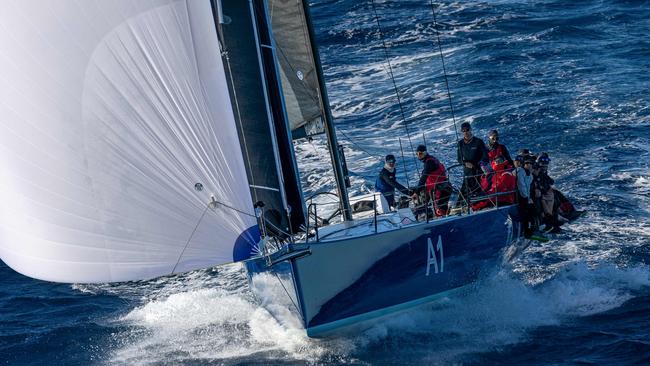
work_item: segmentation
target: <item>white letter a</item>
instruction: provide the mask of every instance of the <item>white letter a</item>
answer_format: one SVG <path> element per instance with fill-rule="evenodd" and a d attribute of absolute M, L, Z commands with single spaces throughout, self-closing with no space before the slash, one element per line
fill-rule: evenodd
<path fill-rule="evenodd" d="M 432 264 L 434 265 L 434 273 L 438 273 L 439 271 L 437 263 L 437 261 L 434 248 L 432 243 L 431 238 L 428 238 L 428 246 L 427 261 L 426 276 L 429 276 L 431 263 Z"/>

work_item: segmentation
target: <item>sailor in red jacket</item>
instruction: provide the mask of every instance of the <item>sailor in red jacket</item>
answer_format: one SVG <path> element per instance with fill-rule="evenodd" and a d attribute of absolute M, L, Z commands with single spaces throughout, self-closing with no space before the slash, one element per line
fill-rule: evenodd
<path fill-rule="evenodd" d="M 511 167 L 513 167 L 514 163 L 505 145 L 499 143 L 499 136 L 497 130 L 492 130 L 488 132 L 488 143 L 487 150 L 490 163 L 493 163 L 496 158 L 500 156 L 504 157 Z"/>
<path fill-rule="evenodd" d="M 483 188 L 488 198 L 484 200 L 475 203 L 471 206 L 475 210 L 479 210 L 487 207 L 507 205 L 515 203 L 516 178 L 512 170 L 512 166 L 507 162 L 503 156 L 497 156 L 492 163 L 491 166 L 493 172 L 491 178 L 491 183 L 489 187 L 484 186 Z"/>
<path fill-rule="evenodd" d="M 413 199 L 417 199 L 419 193 L 426 192 L 427 202 L 430 198 L 433 202 L 436 216 L 445 216 L 448 212 L 448 202 L 452 192 L 451 185 L 448 180 L 445 167 L 438 159 L 428 154 L 425 145 L 419 145 L 416 150 L 416 154 L 419 160 L 423 162 L 424 166 L 418 185 L 414 191 Z"/>
<path fill-rule="evenodd" d="M 516 188 L 516 178 L 513 171 L 513 166 L 502 156 L 497 156 L 493 161 L 492 166 L 495 172 L 494 185 L 493 183 L 492 193 L 497 194 L 494 200 L 500 205 L 505 205 L 514 204 L 516 200 L 515 192 Z"/>

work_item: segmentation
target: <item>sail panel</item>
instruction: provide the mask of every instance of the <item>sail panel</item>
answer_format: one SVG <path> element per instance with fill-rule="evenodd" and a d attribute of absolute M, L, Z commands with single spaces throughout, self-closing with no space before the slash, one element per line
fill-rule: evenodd
<path fill-rule="evenodd" d="M 267 37 L 265 5 L 262 1 L 223 0 L 223 14 L 230 20 L 220 27 L 220 31 L 231 89 L 231 98 L 237 102 L 236 119 L 246 164 L 253 200 L 262 203 L 267 232 L 271 236 L 284 237 L 289 233 L 296 233 L 305 222 L 305 212 L 296 165 L 282 103 L 282 98 L 278 96 L 279 87 L 276 77 L 276 63 L 268 48 L 260 46 L 271 44 Z M 287 214 L 287 206 L 291 206 L 291 218 Z"/>
<path fill-rule="evenodd" d="M 294 133 L 294 139 L 324 132 L 322 105 L 315 65 L 302 0 L 268 0 L 268 6 L 279 65 L 284 98 L 291 129 Z"/>
<path fill-rule="evenodd" d="M 259 237 L 215 28 L 209 0 L 89 1 L 61 0 L 44 5 L 35 1 L 7 1 L 0 15 L 0 84 L 0 201 L 0 259 L 26 276 L 61 282 L 106 282 L 145 279 L 245 259 L 254 252 Z"/>

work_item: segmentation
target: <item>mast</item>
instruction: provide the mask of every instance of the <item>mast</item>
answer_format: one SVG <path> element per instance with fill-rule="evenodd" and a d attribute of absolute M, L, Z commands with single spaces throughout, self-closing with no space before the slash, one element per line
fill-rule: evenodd
<path fill-rule="evenodd" d="M 257 46 L 257 55 L 259 66 L 260 77 L 266 81 L 266 85 L 262 89 L 266 110 L 273 156 L 276 163 L 275 166 L 278 178 L 279 190 L 281 203 L 286 213 L 289 212 L 285 188 L 278 144 L 278 140 L 273 123 L 274 117 L 272 113 L 273 109 L 271 105 L 270 86 L 271 83 L 268 78 L 269 71 L 264 69 L 266 65 L 262 51 L 266 47 L 272 47 L 268 44 L 268 37 L 264 37 L 264 40 L 259 39 L 267 34 L 262 33 L 261 26 L 257 23 L 255 7 L 253 0 L 249 0 L 249 4 L 251 20 L 253 27 L 256 31 L 252 32 Z"/>
<path fill-rule="evenodd" d="M 305 215 L 306 209 L 298 173 L 298 169 L 293 148 L 289 119 L 287 113 L 280 73 L 280 67 L 276 50 L 276 43 L 272 33 L 272 27 L 266 0 L 249 0 L 251 11 L 251 16 L 257 32 L 258 53 L 260 57 L 260 64 L 265 77 L 267 105 L 271 132 L 274 142 L 274 151 L 280 182 L 285 213 L 288 225 L 288 233 L 292 234 L 305 223 L 306 219 Z"/>
<path fill-rule="evenodd" d="M 269 227 L 271 235 L 283 238 L 296 232 L 304 223 L 306 219 L 304 201 L 300 187 L 299 177 L 282 97 L 282 89 L 277 69 L 275 48 L 267 15 L 265 0 L 224 0 L 215 2 L 217 19 L 220 13 L 231 20 L 221 24 L 220 31 L 231 97 L 235 101 L 237 126 L 249 179 L 253 202 L 264 202 L 264 221 Z"/>
<path fill-rule="evenodd" d="M 315 64 L 319 87 L 321 93 L 324 113 L 325 131 L 327 137 L 329 150 L 334 170 L 337 188 L 337 192 L 339 197 L 344 220 L 347 221 L 352 221 L 352 212 L 346 187 L 343 166 L 338 149 L 338 143 L 331 113 L 330 106 L 321 64 L 315 38 L 315 35 L 311 19 L 308 1 L 302 0 L 304 10 L 306 19 L 306 23 L 312 48 L 312 52 Z"/>

